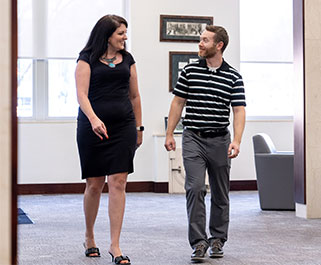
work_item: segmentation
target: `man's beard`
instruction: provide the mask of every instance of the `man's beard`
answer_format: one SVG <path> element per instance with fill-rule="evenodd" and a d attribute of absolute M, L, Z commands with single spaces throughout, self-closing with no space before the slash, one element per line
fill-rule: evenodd
<path fill-rule="evenodd" d="M 203 58 L 210 58 L 214 57 L 217 53 L 217 51 L 216 47 L 213 47 L 208 49 L 202 50 L 201 49 L 198 53 L 199 56 Z"/>

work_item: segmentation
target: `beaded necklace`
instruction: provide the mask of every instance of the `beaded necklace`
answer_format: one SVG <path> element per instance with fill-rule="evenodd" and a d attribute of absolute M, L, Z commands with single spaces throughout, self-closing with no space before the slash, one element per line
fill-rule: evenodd
<path fill-rule="evenodd" d="M 102 60 L 105 61 L 110 68 L 115 68 L 116 64 L 115 66 L 114 61 L 116 60 L 116 56 L 113 56 L 115 57 L 109 59 L 105 57 L 101 57 Z"/>

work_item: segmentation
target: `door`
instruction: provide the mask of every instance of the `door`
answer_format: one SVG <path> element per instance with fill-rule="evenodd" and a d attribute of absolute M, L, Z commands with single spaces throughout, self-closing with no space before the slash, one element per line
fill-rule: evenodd
<path fill-rule="evenodd" d="M 178 148 L 174 151 L 169 152 L 169 193 L 185 193 L 184 185 L 185 183 L 185 172 L 182 155 L 182 148 Z M 208 175 L 206 171 L 205 182 L 205 183 L 207 190 L 209 192 L 209 188 Z"/>

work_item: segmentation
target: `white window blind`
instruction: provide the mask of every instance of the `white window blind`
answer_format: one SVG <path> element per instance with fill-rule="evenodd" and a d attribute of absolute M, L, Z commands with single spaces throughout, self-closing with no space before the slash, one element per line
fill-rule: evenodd
<path fill-rule="evenodd" d="M 103 16 L 109 14 L 115 14 L 125 17 L 128 0 L 97 0 L 93 1 L 85 0 L 18 0 L 18 102 L 18 116 L 23 117 L 44 120 L 42 119 L 73 117 L 77 115 L 78 104 L 76 97 L 76 90 L 74 77 L 74 73 L 76 65 L 76 59 L 88 40 L 91 31 L 97 21 Z"/>
<path fill-rule="evenodd" d="M 123 1 L 119 0 L 97 0 L 93 1 L 85 0 L 48 0 L 48 22 L 47 26 L 48 30 L 47 38 L 48 52 L 47 56 L 50 57 L 62 58 L 69 57 L 77 57 L 79 52 L 85 45 L 91 31 L 98 19 L 107 14 L 112 14 L 123 15 Z"/>
<path fill-rule="evenodd" d="M 251 0 L 240 0 L 240 48 L 241 60 L 240 69 L 245 83 L 247 102 L 247 116 L 253 116 L 270 117 L 293 116 L 293 15 L 293 11 L 292 0 L 259 0 L 255 1 Z"/>
<path fill-rule="evenodd" d="M 241 0 L 240 11 L 240 15 L 241 19 L 240 24 L 241 52 L 241 61 L 284 61 L 293 62 L 293 15 L 292 0 Z"/>

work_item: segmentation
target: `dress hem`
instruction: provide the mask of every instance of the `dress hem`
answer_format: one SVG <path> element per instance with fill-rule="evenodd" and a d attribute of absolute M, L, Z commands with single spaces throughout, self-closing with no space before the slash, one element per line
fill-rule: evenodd
<path fill-rule="evenodd" d="M 98 177 L 106 176 L 122 173 L 127 173 L 128 175 L 133 173 L 134 171 L 132 170 L 128 170 L 130 171 L 122 171 L 108 172 L 104 174 L 93 176 L 83 176 L 80 178 L 84 179 Z"/>

